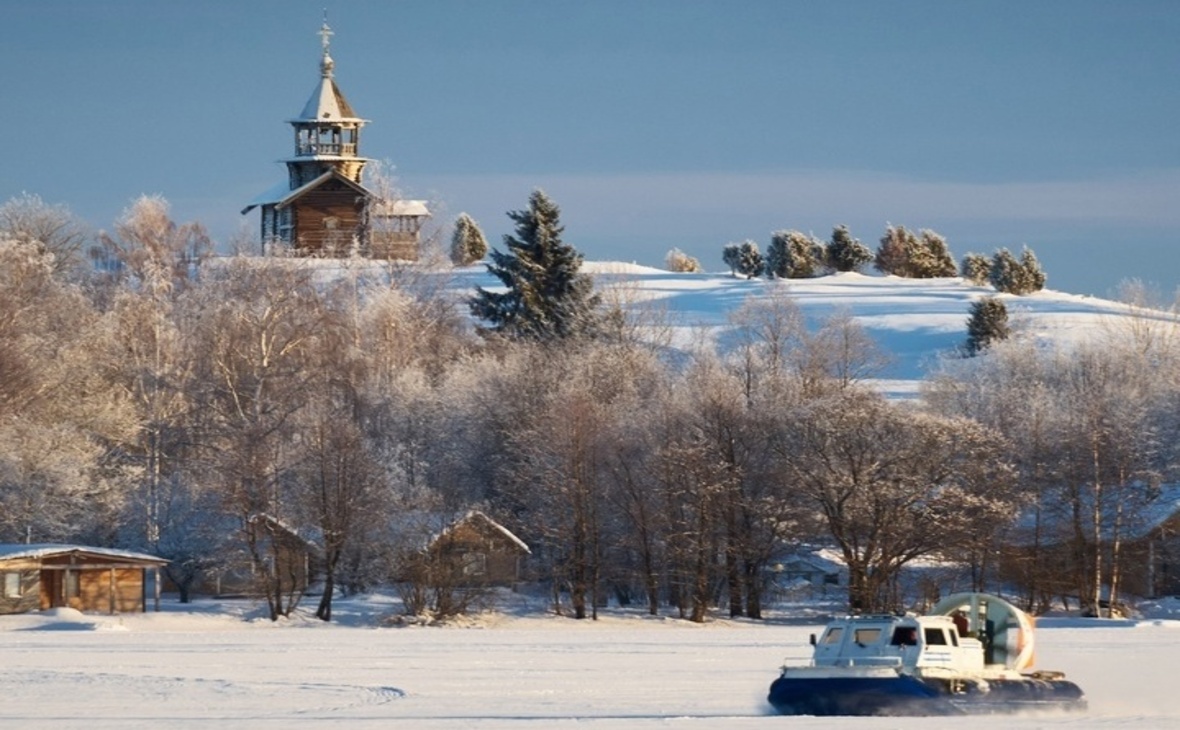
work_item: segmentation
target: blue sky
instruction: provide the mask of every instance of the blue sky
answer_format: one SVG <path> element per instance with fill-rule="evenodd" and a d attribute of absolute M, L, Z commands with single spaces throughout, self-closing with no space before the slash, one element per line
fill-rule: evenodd
<path fill-rule="evenodd" d="M 338 83 L 359 114 L 372 121 L 362 137 L 362 154 L 392 163 L 407 194 L 437 201 L 440 222 L 466 210 L 478 219 L 494 245 L 511 226 L 505 211 L 523 207 L 532 188 L 543 187 L 562 207 L 568 240 L 593 259 L 615 258 L 657 265 L 677 246 L 717 271 L 723 244 L 750 238 L 765 247 L 773 230 L 793 227 L 825 237 L 841 222 L 873 248 L 887 223 L 938 229 L 958 255 L 1031 245 L 1043 262 L 1052 288 L 1104 296 L 1124 278 L 1138 277 L 1171 292 L 1180 281 L 1180 4 L 1171 0 L 990 2 L 598 0 L 460 0 L 195 2 L 46 0 L 5 5 L 0 57 L 7 68 L 4 96 L 10 143 L 0 170 L 0 201 L 26 191 L 67 206 L 97 228 L 107 227 L 139 193 L 162 193 L 179 220 L 200 220 L 223 242 L 240 229 L 244 204 L 285 175 L 278 159 L 290 153 L 289 119 L 300 110 L 318 79 L 319 25 L 327 8 Z"/>

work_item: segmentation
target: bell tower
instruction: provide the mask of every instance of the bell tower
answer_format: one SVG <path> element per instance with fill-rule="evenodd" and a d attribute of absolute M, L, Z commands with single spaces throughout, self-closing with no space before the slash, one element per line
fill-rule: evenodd
<path fill-rule="evenodd" d="M 294 156 L 284 160 L 287 166 L 292 190 L 314 180 L 326 172 L 334 170 L 353 182 L 360 184 L 367 159 L 358 156 L 361 129 L 368 121 L 358 117 L 336 84 L 334 77 L 334 62 L 330 54 L 330 40 L 333 33 L 325 19 L 319 32 L 322 40 L 322 56 L 320 62 L 320 80 L 298 117 L 287 121 L 294 129 Z"/>

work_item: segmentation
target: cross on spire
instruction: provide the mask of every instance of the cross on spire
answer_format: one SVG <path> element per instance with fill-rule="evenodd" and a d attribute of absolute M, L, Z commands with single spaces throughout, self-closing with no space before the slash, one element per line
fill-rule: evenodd
<path fill-rule="evenodd" d="M 330 37 L 335 34 L 330 28 L 327 21 L 327 12 L 325 8 L 324 13 L 323 24 L 318 34 L 321 35 L 324 55 L 327 55 L 329 51 L 330 41 Z"/>
<path fill-rule="evenodd" d="M 321 62 L 321 70 L 325 77 L 330 77 L 334 64 L 329 54 L 330 38 L 334 33 L 330 28 L 327 21 L 327 12 L 324 8 L 324 19 L 319 34 L 322 40 L 323 55 Z"/>

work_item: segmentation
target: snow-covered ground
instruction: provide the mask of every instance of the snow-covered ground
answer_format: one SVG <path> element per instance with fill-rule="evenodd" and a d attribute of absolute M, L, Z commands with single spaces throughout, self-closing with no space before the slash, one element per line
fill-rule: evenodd
<path fill-rule="evenodd" d="M 703 625 L 610 612 L 597 623 L 539 614 L 493 615 L 460 627 L 391 627 L 380 619 L 397 608 L 389 599 L 373 598 L 341 604 L 339 621 L 329 625 L 307 618 L 269 622 L 244 603 L 201 602 L 185 607 L 166 599 L 162 612 L 117 616 L 83 615 L 69 609 L 0 618 L 0 726 L 7 728 L 390 728 L 440 729 L 635 728 L 946 728 L 946 718 L 785 718 L 771 715 L 764 696 L 782 661 L 805 662 L 809 655 L 808 636 L 820 623 L 781 618 L 761 623 L 720 620 Z M 1005 728 L 1180 727 L 1180 696 L 1173 677 L 1180 651 L 1180 620 L 1167 618 L 1115 621 L 1050 618 L 1039 622 L 1037 667 L 1063 670 L 1087 692 L 1090 708 L 1085 714 L 1046 714 L 1002 719 Z M 976 717 L 954 722 L 956 728 L 995 727 L 995 719 Z M 1155 616 L 1177 616 L 1174 605 L 1156 606 Z"/>
<path fill-rule="evenodd" d="M 673 335 L 673 344 L 686 348 L 699 343 L 704 335 L 717 338 L 728 323 L 728 316 L 748 300 L 769 297 L 777 289 L 785 289 L 811 323 L 840 313 L 854 318 L 877 343 L 889 361 L 877 384 L 887 394 L 904 397 L 916 394 L 917 382 L 941 357 L 966 343 L 966 324 L 972 302 L 997 293 L 991 287 L 970 285 L 959 278 L 913 279 L 846 272 L 812 279 L 777 281 L 740 279 L 727 273 L 682 274 L 628 263 L 587 261 L 583 267 L 606 298 L 634 311 L 645 310 Z M 997 295 L 1006 303 L 1014 331 L 1044 341 L 1069 343 L 1096 336 L 1130 317 L 1170 318 L 1166 313 L 1141 311 L 1114 301 L 1047 290 L 1025 296 Z M 478 286 L 494 289 L 499 283 L 479 265 L 447 271 L 453 287 L 464 292 Z"/>

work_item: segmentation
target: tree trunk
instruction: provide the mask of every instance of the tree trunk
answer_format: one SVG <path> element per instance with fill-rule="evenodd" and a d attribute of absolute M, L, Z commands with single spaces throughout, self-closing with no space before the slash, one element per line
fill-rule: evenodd
<path fill-rule="evenodd" d="M 332 605 L 332 601 L 334 590 L 334 582 L 333 571 L 328 570 L 324 582 L 324 587 L 319 604 L 315 613 L 316 617 L 326 622 L 331 621 Z"/>
<path fill-rule="evenodd" d="M 763 619 L 761 599 L 762 595 L 761 562 L 754 560 L 747 560 L 745 564 L 744 578 L 746 595 L 746 615 L 753 619 Z"/>

